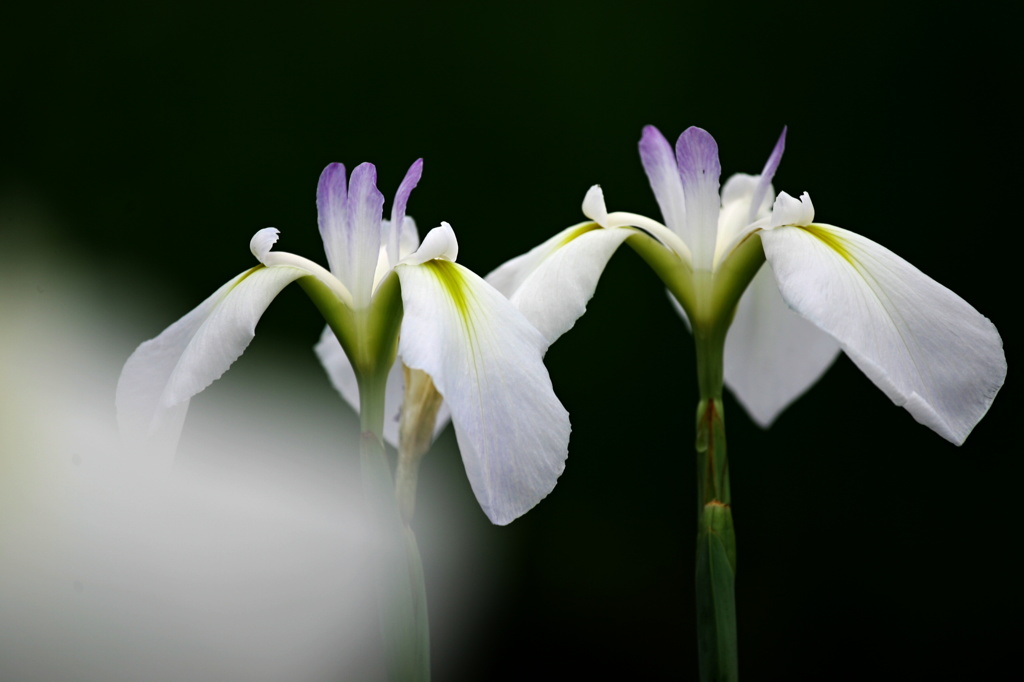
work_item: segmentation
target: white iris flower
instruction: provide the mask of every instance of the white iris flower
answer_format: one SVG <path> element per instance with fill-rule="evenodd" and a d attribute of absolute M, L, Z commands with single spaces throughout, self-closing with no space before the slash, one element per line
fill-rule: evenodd
<path fill-rule="evenodd" d="M 552 490 L 565 463 L 570 427 L 567 413 L 556 397 L 542 360 L 549 343 L 503 295 L 456 261 L 458 244 L 447 222 L 429 232 L 420 245 L 413 220 L 405 216 L 406 203 L 422 172 L 420 159 L 408 171 L 395 197 L 390 221 L 382 219 L 384 196 L 376 189 L 376 169 L 369 163 L 355 168 L 348 183 L 343 165 L 330 164 L 320 176 L 317 197 L 320 230 L 330 269 L 297 255 L 271 250 L 279 235 L 274 227 L 258 231 L 249 245 L 260 264 L 237 276 L 154 339 L 141 344 L 126 363 L 117 388 L 117 407 L 122 430 L 128 437 L 149 438 L 159 435 L 172 445 L 177 439 L 190 399 L 222 375 L 253 339 L 257 322 L 275 296 L 290 283 L 299 279 L 330 325 L 317 348 L 334 383 L 358 409 L 360 391 L 379 391 L 387 375 L 387 395 L 383 427 L 385 436 L 394 444 L 402 396 L 402 364 L 428 374 L 450 413 L 471 485 L 484 511 L 493 522 L 504 525 L 527 511 Z"/>
<path fill-rule="evenodd" d="M 765 427 L 824 373 L 841 349 L 891 400 L 949 441 L 960 445 L 987 411 L 1005 378 L 1006 364 L 1001 339 L 994 325 L 964 300 L 882 246 L 847 230 L 814 221 L 814 209 L 806 193 L 798 200 L 782 192 L 775 200 L 771 182 L 783 154 L 785 130 L 760 175 L 733 175 L 719 193 L 720 168 L 717 145 L 709 133 L 693 126 L 680 136 L 674 150 L 657 128 L 645 127 L 639 146 L 642 162 L 662 213 L 665 224 L 633 213 L 607 212 L 601 188 L 593 186 L 584 200 L 583 213 L 594 222 L 578 224 L 499 268 L 487 277 L 553 342 L 581 316 L 611 255 L 625 239 L 659 272 L 695 333 L 725 334 L 724 381 L 756 421 Z"/>

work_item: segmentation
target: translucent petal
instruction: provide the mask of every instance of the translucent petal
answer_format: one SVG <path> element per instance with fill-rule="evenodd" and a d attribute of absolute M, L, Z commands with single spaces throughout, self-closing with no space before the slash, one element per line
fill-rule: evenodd
<path fill-rule="evenodd" d="M 802 227 L 781 227 L 761 233 L 767 261 L 772 265 L 782 296 L 790 307 L 835 338 L 858 367 L 898 405 L 905 407 L 915 418 L 955 444 L 960 444 L 984 415 L 1005 379 L 1006 365 L 1001 339 L 994 325 L 961 298 L 885 248 L 861 236 L 833 226 L 812 224 Z"/>
<path fill-rule="evenodd" d="M 256 324 L 271 301 L 287 284 L 309 273 L 302 269 L 288 266 L 263 267 L 258 266 L 234 278 L 193 310 L 156 337 L 140 345 L 126 362 L 118 382 L 116 400 L 119 426 L 127 439 L 134 441 L 157 436 L 173 445 L 180 434 L 181 423 L 190 398 L 218 379 L 243 352 L 254 336 Z"/>
<path fill-rule="evenodd" d="M 487 281 L 507 297 L 543 335 L 549 344 L 568 331 L 585 312 L 587 304 L 594 293 L 600 276 L 613 253 L 632 232 L 629 228 L 602 229 L 594 223 L 584 223 L 565 230 L 526 253 L 505 263 L 486 277 Z"/>
<path fill-rule="evenodd" d="M 725 383 L 754 420 L 766 429 L 786 407 L 812 386 L 834 361 L 840 350 L 839 344 L 830 336 L 789 309 L 779 292 L 770 266 L 764 265 L 739 300 L 734 320 L 726 337 L 724 367 Z"/>
<path fill-rule="evenodd" d="M 548 345 L 543 337 L 503 295 L 464 267 L 445 260 L 431 260 L 421 265 L 403 264 L 396 269 L 401 279 L 404 313 L 398 353 L 409 367 L 428 372 L 449 407 L 469 481 L 486 515 L 496 524 L 507 524 L 530 509 L 553 489 L 565 464 L 570 429 L 568 415 L 556 397 L 542 359 Z"/>

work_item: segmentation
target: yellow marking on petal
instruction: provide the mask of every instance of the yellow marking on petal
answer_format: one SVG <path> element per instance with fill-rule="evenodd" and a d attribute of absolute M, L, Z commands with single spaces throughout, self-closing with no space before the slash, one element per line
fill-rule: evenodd
<path fill-rule="evenodd" d="M 566 234 L 566 235 L 558 245 L 558 249 L 568 244 L 577 238 L 588 232 L 599 229 L 602 229 L 600 225 L 595 222 L 589 222 L 578 225 Z"/>
<path fill-rule="evenodd" d="M 470 313 L 470 299 L 472 292 L 466 287 L 466 283 L 453 262 L 441 259 L 434 259 L 423 263 L 423 266 L 436 277 L 448 294 L 464 324 L 468 332 L 472 332 L 472 321 Z"/>
<path fill-rule="evenodd" d="M 252 267 L 241 275 L 236 283 L 232 289 L 236 287 L 243 281 L 251 275 L 257 271 L 266 268 L 264 264 L 260 263 Z"/>
<path fill-rule="evenodd" d="M 476 347 L 477 340 L 470 308 L 473 293 L 460 272 L 454 262 L 443 259 L 434 259 L 421 264 L 435 276 L 446 291 L 461 319 L 469 345 L 470 353 L 476 374 L 479 375 L 479 368 L 477 364 L 478 349 Z"/>
<path fill-rule="evenodd" d="M 818 225 L 812 223 L 804 226 L 798 226 L 798 229 L 802 229 L 818 239 L 827 246 L 839 255 L 851 265 L 859 270 L 856 260 L 848 250 L 844 241 L 831 232 Z"/>

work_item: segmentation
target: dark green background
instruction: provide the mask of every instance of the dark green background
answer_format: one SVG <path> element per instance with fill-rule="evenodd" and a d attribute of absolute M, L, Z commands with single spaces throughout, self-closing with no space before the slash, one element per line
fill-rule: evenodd
<path fill-rule="evenodd" d="M 635 149 L 642 125 L 655 124 L 672 140 L 688 125 L 705 126 L 719 141 L 723 172 L 758 172 L 784 123 L 790 136 L 775 188 L 812 194 L 819 220 L 852 229 L 886 245 L 970 301 L 997 324 L 1012 357 L 1019 306 L 1014 240 L 1021 211 L 1017 95 L 1021 66 L 1010 40 L 1010 19 L 975 8 L 949 14 L 928 5 L 820 7 L 818 3 L 532 3 L 382 5 L 339 2 L 300 8 L 269 4 L 105 3 L 6 10 L 0 45 L 0 191 L 44 207 L 65 229 L 35 236 L 127 289 L 159 288 L 167 307 L 154 312 L 153 334 L 252 262 L 246 243 L 257 228 L 282 228 L 281 248 L 322 260 L 314 204 L 315 182 L 325 163 L 373 161 L 389 201 L 409 162 L 425 156 L 425 174 L 408 207 L 422 231 L 448 220 L 460 238 L 460 262 L 482 274 L 578 220 L 585 189 L 602 182 L 610 208 L 658 215 Z M 764 433 L 727 397 L 739 558 L 740 649 L 744 679 L 984 679 L 1019 666 L 1021 587 L 1020 476 L 1014 376 L 964 447 L 957 449 L 911 420 L 842 357 L 819 384 Z M 474 504 L 456 457 L 438 456 L 423 463 L 423 486 L 441 490 L 481 523 L 481 552 L 507 590 L 471 639 L 437 623 L 437 680 L 576 678 L 598 671 L 610 679 L 690 679 L 696 672 L 692 576 L 695 481 L 691 447 L 695 387 L 692 344 L 653 274 L 626 248 L 608 267 L 588 314 L 547 355 L 555 387 L 574 419 L 569 464 L 552 497 L 508 528 L 490 528 Z M 322 323 L 297 289 L 273 305 L 260 327 L 259 344 L 305 348 L 316 340 Z M 296 353 L 296 372 L 319 373 L 313 354 Z M 26 238 L 10 223 L 0 226 L 7 250 Z M 421 530 L 431 583 L 430 535 L 444 529 Z"/>

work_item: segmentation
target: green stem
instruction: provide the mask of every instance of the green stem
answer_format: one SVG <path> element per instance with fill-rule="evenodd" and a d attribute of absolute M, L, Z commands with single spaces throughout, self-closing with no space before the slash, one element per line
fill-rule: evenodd
<path fill-rule="evenodd" d="M 696 581 L 697 599 L 698 643 L 701 679 L 707 682 L 738 680 L 738 669 L 735 594 L 736 544 L 732 518 L 722 399 L 725 337 L 741 296 L 765 261 L 760 235 L 756 230 L 746 236 L 713 271 L 695 271 L 689 260 L 674 252 L 648 234 L 639 232 L 626 241 L 656 272 L 685 311 L 693 331 L 696 346 L 700 401 L 697 414 L 698 516 Z"/>
<path fill-rule="evenodd" d="M 363 487 L 375 540 L 371 568 L 375 576 L 379 619 L 389 679 L 393 682 L 429 682 L 430 676 L 429 626 L 424 575 L 418 547 L 412 530 L 403 520 L 395 497 L 393 481 L 381 434 L 383 422 L 383 380 L 367 386 L 361 380 L 360 385 L 362 435 L 360 452 Z"/>
<path fill-rule="evenodd" d="M 702 325 L 694 327 L 701 399 L 697 411 L 698 519 L 696 565 L 698 644 L 701 680 L 707 682 L 738 681 L 738 665 L 735 596 L 736 544 L 730 505 L 731 500 L 722 402 L 723 362 L 725 330 L 723 325 L 708 327 Z"/>
<path fill-rule="evenodd" d="M 359 385 L 361 434 L 360 445 L 361 478 L 371 535 L 370 566 L 375 582 L 379 623 L 390 682 L 430 682 L 429 627 L 423 566 L 414 534 L 400 512 L 383 438 L 387 376 L 396 357 L 399 328 L 402 316 L 399 279 L 392 275 L 379 285 L 370 309 L 352 310 L 339 301 L 330 289 L 314 277 L 303 277 L 298 281 L 331 327 L 353 365 Z"/>

